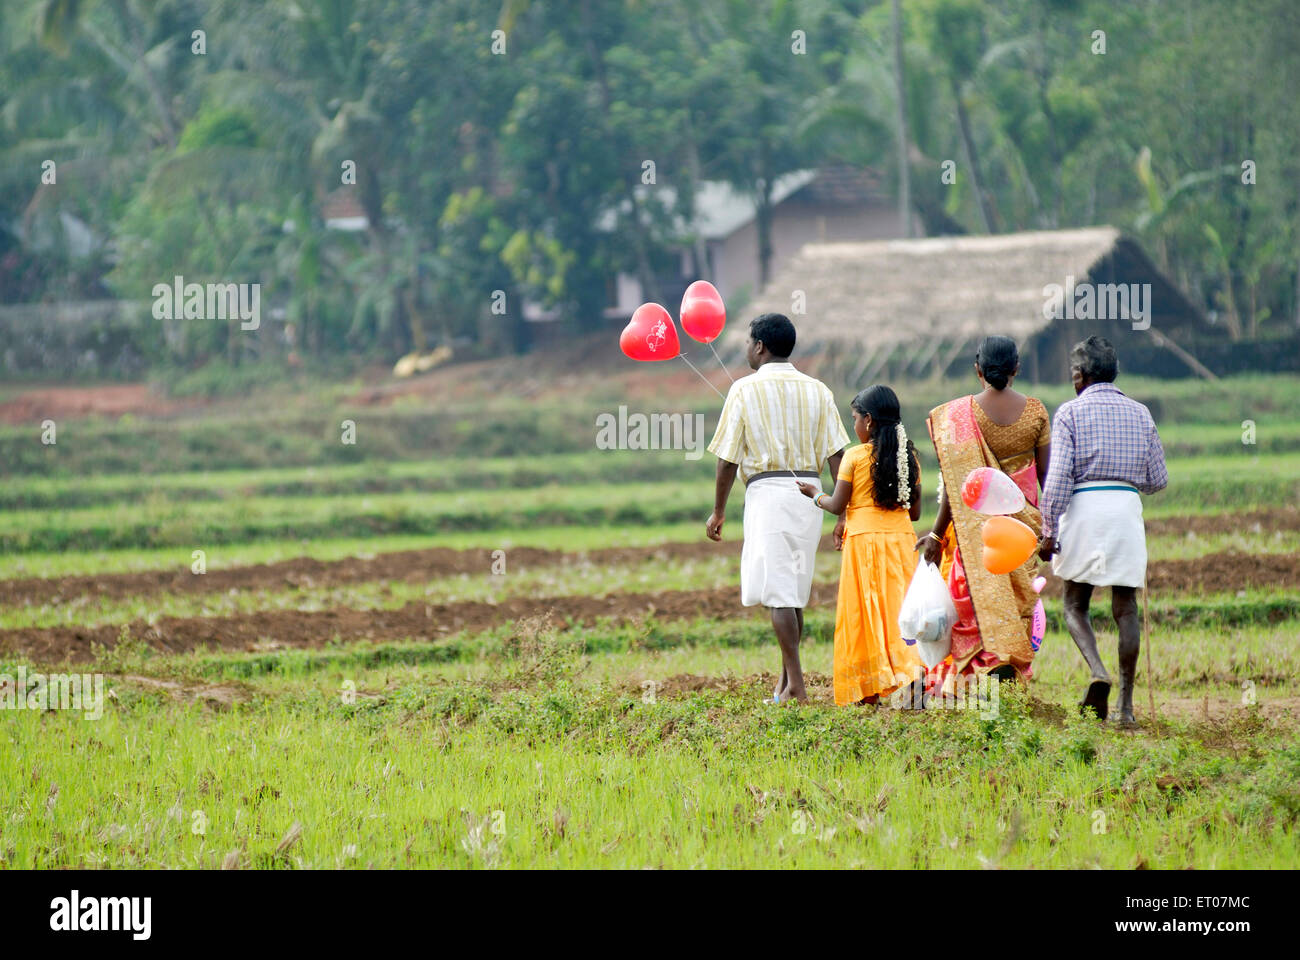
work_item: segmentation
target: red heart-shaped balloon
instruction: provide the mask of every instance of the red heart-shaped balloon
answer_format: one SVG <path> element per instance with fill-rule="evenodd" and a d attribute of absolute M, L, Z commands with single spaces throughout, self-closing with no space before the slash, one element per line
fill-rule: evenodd
<path fill-rule="evenodd" d="M 695 340 L 707 344 L 716 339 L 721 332 L 725 323 L 725 306 L 719 293 L 709 281 L 698 280 L 689 285 L 683 297 L 680 310 L 681 323 L 685 332 Z"/>
<path fill-rule="evenodd" d="M 667 310 L 661 305 L 654 303 L 646 303 L 637 308 L 620 336 L 620 347 L 627 357 L 640 361 L 657 361 L 675 358 L 681 350 L 675 324 Z"/>

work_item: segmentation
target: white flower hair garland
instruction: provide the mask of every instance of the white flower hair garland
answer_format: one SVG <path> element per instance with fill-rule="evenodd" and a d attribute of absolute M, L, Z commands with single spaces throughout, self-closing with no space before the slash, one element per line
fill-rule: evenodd
<path fill-rule="evenodd" d="M 901 422 L 895 426 L 898 441 L 897 460 L 898 482 L 898 499 L 901 507 L 909 507 L 911 498 L 909 461 L 907 445 L 908 438 L 904 427 Z"/>

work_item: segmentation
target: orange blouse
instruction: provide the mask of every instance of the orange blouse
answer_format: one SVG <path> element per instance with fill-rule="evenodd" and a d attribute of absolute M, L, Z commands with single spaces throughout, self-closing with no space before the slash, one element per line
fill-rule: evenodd
<path fill-rule="evenodd" d="M 846 536 L 864 533 L 915 533 L 906 508 L 886 510 L 875 503 L 871 471 L 873 444 L 867 443 L 849 449 L 843 456 L 837 479 L 852 483 L 852 492 L 845 512 Z M 920 472 L 918 464 L 918 483 L 920 480 Z"/>

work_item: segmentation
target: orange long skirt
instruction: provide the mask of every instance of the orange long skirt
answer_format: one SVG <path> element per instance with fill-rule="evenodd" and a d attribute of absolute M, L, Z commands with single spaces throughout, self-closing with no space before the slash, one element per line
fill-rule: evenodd
<path fill-rule="evenodd" d="M 850 705 L 872 695 L 887 695 L 923 674 L 925 667 L 914 647 L 903 643 L 897 619 L 916 564 L 915 536 L 909 532 L 866 532 L 848 535 L 844 541 L 834 640 L 834 692 L 837 705 Z"/>

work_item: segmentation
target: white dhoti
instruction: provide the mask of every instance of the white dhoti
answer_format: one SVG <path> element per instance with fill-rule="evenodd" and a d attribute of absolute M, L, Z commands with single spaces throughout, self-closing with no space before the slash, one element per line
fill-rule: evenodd
<path fill-rule="evenodd" d="M 798 490 L 795 476 L 754 479 L 745 489 L 741 567 L 741 599 L 744 606 L 790 607 L 804 608 L 809 600 L 816 552 L 821 535 L 823 511 Z M 805 482 L 821 483 L 810 477 L 798 477 Z"/>
<path fill-rule="evenodd" d="M 1141 496 L 1135 487 L 1118 481 L 1095 481 L 1077 485 L 1061 518 L 1056 538 L 1060 551 L 1053 559 L 1053 572 L 1061 579 L 1101 586 L 1143 587 L 1147 558 Z"/>

